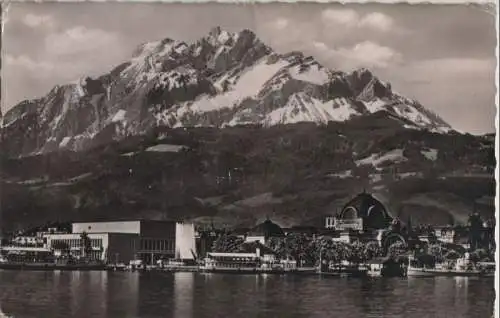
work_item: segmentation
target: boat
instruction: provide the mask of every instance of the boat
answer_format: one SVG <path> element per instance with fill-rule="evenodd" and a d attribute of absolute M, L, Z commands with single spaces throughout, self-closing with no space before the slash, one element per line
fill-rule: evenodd
<path fill-rule="evenodd" d="M 464 277 L 475 276 L 483 276 L 487 273 L 481 269 L 476 267 L 474 263 L 469 260 L 467 252 L 465 256 L 456 260 L 450 264 L 435 264 L 435 266 L 427 266 L 418 264 L 415 258 L 410 256 L 409 259 L 407 271 L 407 276 L 417 277 L 434 276 L 460 276 Z"/>
<path fill-rule="evenodd" d="M 478 262 L 478 266 L 483 272 L 482 276 L 487 277 L 493 277 L 495 276 L 496 266 L 495 262 Z"/>
<path fill-rule="evenodd" d="M 318 271 L 317 267 L 297 267 L 297 268 L 289 270 L 288 271 L 288 272 L 299 275 L 315 275 L 319 272 Z"/>
<path fill-rule="evenodd" d="M 324 269 L 321 265 L 318 269 L 317 273 L 323 276 L 351 277 L 366 277 L 369 269 L 365 265 L 357 264 L 331 264 L 325 267 Z"/>
<path fill-rule="evenodd" d="M 288 261 L 279 261 L 275 259 L 269 259 L 265 257 L 260 257 L 259 252 L 255 253 L 211 253 L 213 252 L 207 254 L 207 256 L 200 265 L 199 269 L 201 272 L 216 273 L 255 274 L 282 274 L 294 271 L 296 267 L 289 265 L 292 263 Z M 292 265 L 296 265 L 294 261 Z"/>
<path fill-rule="evenodd" d="M 110 264 L 106 265 L 106 269 L 109 271 L 126 271 L 127 269 L 127 265 L 123 263 L 117 263 L 115 264 Z"/>
<path fill-rule="evenodd" d="M 374 277 L 402 277 L 406 276 L 406 271 L 402 263 L 391 258 L 385 258 L 379 257 L 381 258 L 375 258 L 367 262 L 367 276 Z"/>

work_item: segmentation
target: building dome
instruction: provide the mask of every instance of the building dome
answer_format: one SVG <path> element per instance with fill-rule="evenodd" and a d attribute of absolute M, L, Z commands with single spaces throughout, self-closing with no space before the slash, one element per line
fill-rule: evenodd
<path fill-rule="evenodd" d="M 363 228 L 368 229 L 382 229 L 386 228 L 391 224 L 392 220 L 383 204 L 370 194 L 363 192 L 352 199 L 344 206 L 338 216 L 341 219 L 348 220 L 350 219 L 363 218 Z"/>
<path fill-rule="evenodd" d="M 271 220 L 267 219 L 267 220 L 263 222 L 255 227 L 250 231 L 249 235 L 254 236 L 264 236 L 265 238 L 276 237 L 280 237 L 284 236 L 284 233 L 281 227 L 275 223 L 274 224 Z"/>

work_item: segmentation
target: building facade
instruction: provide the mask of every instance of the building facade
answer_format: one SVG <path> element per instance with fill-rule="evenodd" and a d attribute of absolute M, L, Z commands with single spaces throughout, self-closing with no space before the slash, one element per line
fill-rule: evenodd
<path fill-rule="evenodd" d="M 132 260 L 141 260 L 146 264 L 155 264 L 158 260 L 175 258 L 185 260 L 195 259 L 196 253 L 194 224 L 170 221 L 136 220 L 130 221 L 90 222 L 72 223 L 72 234 L 49 234 L 45 236 L 48 248 L 52 249 L 59 254 L 68 253 L 77 257 L 85 256 L 91 259 L 112 263 L 128 263 Z M 83 234 L 88 238 L 89 243 L 84 243 Z M 85 248 L 85 244 L 90 245 Z"/>
<path fill-rule="evenodd" d="M 338 231 L 370 231 L 388 228 L 392 222 L 392 218 L 387 211 L 383 204 L 368 193 L 363 192 L 355 197 L 346 204 L 344 206 L 336 216 L 327 216 L 325 219 L 325 229 L 334 229 Z"/>
<path fill-rule="evenodd" d="M 91 233 L 87 234 L 90 246 L 86 249 L 81 233 L 72 233 L 68 234 L 50 234 L 46 236 L 46 244 L 47 248 L 54 251 L 55 256 L 59 257 L 66 255 L 70 255 L 79 259 L 84 256 L 93 261 L 101 261 L 107 263 L 127 263 L 135 258 L 135 254 L 134 250 L 139 240 L 139 236 L 135 234 L 121 233 Z"/>

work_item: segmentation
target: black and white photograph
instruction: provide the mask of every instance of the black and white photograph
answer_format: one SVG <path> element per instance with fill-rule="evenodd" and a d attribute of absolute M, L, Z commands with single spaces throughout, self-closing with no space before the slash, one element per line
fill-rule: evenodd
<path fill-rule="evenodd" d="M 365 318 L 498 318 L 497 273 L 497 132 L 498 4 L 254 2 L 47 2 L 2 2 L 0 144 L 0 318 L 277 318 L 340 317 Z"/>

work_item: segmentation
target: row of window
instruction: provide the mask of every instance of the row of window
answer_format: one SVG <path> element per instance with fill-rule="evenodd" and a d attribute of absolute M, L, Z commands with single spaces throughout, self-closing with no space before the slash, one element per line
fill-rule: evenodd
<path fill-rule="evenodd" d="M 141 239 L 140 242 L 139 249 L 143 251 L 150 251 L 154 252 L 156 251 L 160 252 L 169 251 L 173 251 L 175 248 L 175 241 L 173 240 L 169 240 L 149 239 Z"/>
<path fill-rule="evenodd" d="M 66 246 L 70 249 L 74 248 L 78 248 L 82 247 L 82 240 L 80 239 L 55 239 L 57 240 L 52 240 L 51 245 L 53 247 L 61 247 L 62 245 Z M 103 240 L 101 239 L 89 239 L 91 247 L 95 248 L 99 248 L 103 246 Z"/>
<path fill-rule="evenodd" d="M 131 246 L 134 250 L 138 247 L 138 250 L 145 251 L 158 252 L 173 251 L 175 248 L 175 240 L 149 239 L 140 239 L 138 246 L 136 244 L 137 242 L 134 240 L 131 241 Z M 57 240 L 52 240 L 51 245 L 52 247 L 61 248 L 61 246 L 65 246 L 70 249 L 81 248 L 82 246 L 82 239 L 55 239 Z M 93 248 L 98 248 L 103 247 L 103 239 L 89 239 L 90 243 Z"/>
<path fill-rule="evenodd" d="M 251 267 L 258 267 L 258 264 L 254 262 L 246 263 L 236 263 L 218 262 L 213 262 L 208 266 L 214 266 L 220 268 L 232 268 Z"/>

